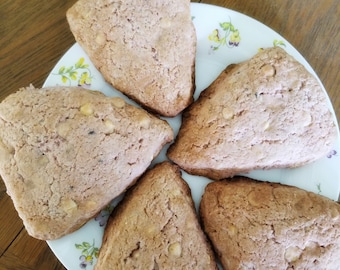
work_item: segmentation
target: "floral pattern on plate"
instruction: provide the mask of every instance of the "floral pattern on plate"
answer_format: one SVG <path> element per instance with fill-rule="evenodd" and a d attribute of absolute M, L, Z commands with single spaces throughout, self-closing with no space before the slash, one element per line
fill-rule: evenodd
<path fill-rule="evenodd" d="M 272 30 L 259 22 L 240 13 L 227 9 L 210 5 L 191 3 L 192 20 L 196 28 L 197 39 L 196 78 L 196 90 L 197 94 L 212 82 L 227 65 L 247 60 L 261 48 L 273 46 L 281 46 L 305 66 L 313 75 L 318 77 L 308 63 L 288 41 Z M 340 191 L 339 153 L 340 149 L 340 138 L 338 140 L 332 151 L 324 158 L 312 164 L 299 168 L 284 170 L 254 171 L 246 175 L 253 178 L 292 185 L 326 196 L 333 199 L 337 199 Z M 115 206 L 121 199 L 115 200 L 81 228 L 75 232 L 57 240 L 47 241 L 51 249 L 67 269 L 93 269 L 100 248 L 105 227 L 110 214 Z M 46 80 L 44 86 L 67 85 L 80 86 L 95 90 L 100 90 L 108 96 L 119 96 L 126 98 L 108 84 L 100 73 L 94 66 L 82 48 L 76 43 L 59 61 Z M 182 175 L 190 187 L 193 199 L 197 208 L 204 189 L 209 180 L 202 177 L 196 177 L 188 174 L 183 171 Z M 181 115 L 176 118 L 167 119 L 172 126 L 179 126 Z M 163 161 L 161 157 L 157 162 Z M 210 53 L 206 53 L 209 47 Z"/>
<path fill-rule="evenodd" d="M 95 246 L 95 240 L 94 238 L 92 244 L 89 243 L 84 241 L 80 244 L 75 244 L 75 248 L 79 250 L 81 250 L 81 254 L 79 258 L 80 261 L 79 266 L 82 269 L 86 269 L 88 265 L 89 266 L 92 266 L 94 262 L 94 259 L 98 257 L 99 252 L 99 248 Z"/>
<path fill-rule="evenodd" d="M 109 218 L 110 215 L 113 210 L 120 200 L 121 200 L 122 196 L 121 196 L 114 200 L 109 204 L 95 217 L 95 221 L 97 221 L 100 227 L 105 227 Z"/>
<path fill-rule="evenodd" d="M 219 24 L 220 28 L 221 29 L 215 28 L 212 32 L 208 37 L 209 40 L 213 42 L 218 45 L 211 45 L 211 49 L 215 51 L 216 50 L 217 50 L 222 46 L 226 46 L 231 48 L 233 47 L 237 47 L 239 44 L 241 40 L 240 34 L 238 29 L 236 29 L 234 25 L 231 23 L 231 19 L 230 18 L 229 22 L 223 22 Z"/>
<path fill-rule="evenodd" d="M 61 76 L 61 81 L 63 84 L 67 84 L 70 86 L 72 85 L 72 81 L 76 81 L 77 82 L 77 86 L 87 87 L 88 89 L 91 85 L 92 79 L 91 71 L 89 67 L 89 64 L 85 64 L 84 61 L 85 61 L 84 57 L 82 57 L 73 65 L 68 67 L 62 66 L 58 69 L 58 73 L 57 74 L 53 73 L 51 74 Z"/>

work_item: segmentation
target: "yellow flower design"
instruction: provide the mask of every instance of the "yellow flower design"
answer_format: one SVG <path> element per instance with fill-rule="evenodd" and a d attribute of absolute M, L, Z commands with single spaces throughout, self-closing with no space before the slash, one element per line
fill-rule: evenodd
<path fill-rule="evenodd" d="M 68 77 L 67 77 L 63 75 L 62 75 L 61 79 L 64 84 L 67 83 L 68 79 L 69 81 Z"/>
<path fill-rule="evenodd" d="M 92 80 L 92 79 L 89 74 L 90 73 L 86 71 L 82 73 L 78 81 L 78 85 L 80 86 L 85 85 L 90 85 Z"/>
<path fill-rule="evenodd" d="M 240 33 L 238 29 L 237 30 L 230 20 L 229 22 L 223 22 L 219 24 L 221 29 L 214 29 L 208 37 L 209 40 L 218 44 L 215 46 L 211 46 L 212 49 L 215 50 L 219 49 L 220 46 L 237 47 L 239 44 L 241 40 Z"/>
<path fill-rule="evenodd" d="M 230 42 L 234 43 L 232 44 L 237 44 L 239 43 L 241 39 L 239 33 L 238 29 L 237 31 L 236 29 L 230 36 Z"/>
<path fill-rule="evenodd" d="M 209 40 L 214 42 L 218 42 L 220 41 L 218 29 L 215 29 L 208 37 Z"/>

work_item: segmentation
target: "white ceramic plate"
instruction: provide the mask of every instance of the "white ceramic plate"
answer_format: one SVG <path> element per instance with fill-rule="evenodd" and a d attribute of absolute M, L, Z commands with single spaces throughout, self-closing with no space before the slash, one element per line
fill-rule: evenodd
<path fill-rule="evenodd" d="M 290 43 L 281 36 L 269 28 L 255 20 L 244 15 L 227 9 L 215 6 L 193 3 L 191 7 L 192 19 L 196 28 L 198 42 L 196 64 L 196 88 L 195 97 L 212 82 L 227 65 L 249 59 L 261 48 L 276 46 L 281 46 L 299 61 L 313 74 L 318 77 L 306 61 Z M 340 188 L 339 151 L 340 142 L 339 137 L 333 149 L 328 156 L 312 164 L 296 169 L 289 169 L 251 172 L 247 175 L 257 179 L 283 183 L 296 186 L 328 197 L 334 200 L 338 200 Z M 105 209 L 94 219 L 90 221 L 79 230 L 58 240 L 47 242 L 55 254 L 67 269 L 93 269 L 99 249 L 101 245 L 103 232 L 109 214 L 117 201 Z M 46 80 L 44 86 L 65 85 L 80 85 L 90 89 L 99 90 L 109 96 L 124 96 L 104 81 L 103 77 L 94 66 L 86 54 L 79 45 L 75 44 L 59 61 Z M 183 177 L 189 184 L 192 190 L 193 197 L 197 208 L 205 185 L 210 181 L 206 178 L 193 176 L 183 173 Z M 180 115 L 172 119 L 166 118 L 177 133 L 181 122 Z M 153 163 L 165 160 L 165 150 L 156 159 Z M 333 113 L 336 122 L 335 115 L 330 101 L 329 106 Z M 130 103 L 135 103 L 124 97 Z"/>

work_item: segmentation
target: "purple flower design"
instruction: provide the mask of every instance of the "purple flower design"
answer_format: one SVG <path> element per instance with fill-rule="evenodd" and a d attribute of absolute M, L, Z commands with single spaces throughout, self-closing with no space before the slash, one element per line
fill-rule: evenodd
<path fill-rule="evenodd" d="M 102 227 L 106 226 L 108 220 L 113 210 L 123 197 L 123 195 L 120 195 L 115 199 L 110 202 L 95 218 L 96 219 L 94 220 L 99 222 L 99 226 Z"/>
<path fill-rule="evenodd" d="M 79 258 L 80 262 L 79 267 L 82 269 L 86 269 L 87 266 L 92 265 L 93 265 L 93 262 L 94 258 L 97 258 L 99 253 L 99 248 L 97 247 L 95 247 L 95 243 L 93 239 L 93 243 L 91 244 L 87 242 L 83 242 L 80 244 L 75 244 L 76 249 L 82 250 L 81 251 L 81 255 Z"/>
<path fill-rule="evenodd" d="M 107 207 L 101 211 L 95 218 L 95 220 L 99 222 L 99 226 L 101 227 L 106 226 L 108 218 L 109 218 L 111 211 L 110 211 L 106 209 Z"/>
<path fill-rule="evenodd" d="M 99 222 L 99 226 L 103 227 L 106 226 L 107 222 L 112 211 L 115 206 L 115 202 L 113 201 L 102 210 L 95 218 L 95 220 Z"/>
<path fill-rule="evenodd" d="M 89 265 L 92 265 L 93 263 L 93 258 L 90 256 L 81 255 L 79 258 L 79 259 L 81 262 L 79 265 L 81 269 L 87 269 L 85 268 Z"/>
<path fill-rule="evenodd" d="M 333 149 L 334 150 L 332 150 L 328 153 L 327 158 L 332 158 L 333 156 L 337 156 L 337 151 Z"/>

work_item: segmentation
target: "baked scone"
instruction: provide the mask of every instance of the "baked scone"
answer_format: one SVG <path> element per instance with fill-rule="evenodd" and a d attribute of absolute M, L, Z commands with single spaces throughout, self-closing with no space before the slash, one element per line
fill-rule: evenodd
<path fill-rule="evenodd" d="M 104 232 L 103 242 L 99 252 L 98 260 L 95 266 L 95 270 L 111 269 L 217 269 L 212 250 L 199 224 L 190 189 L 186 182 L 182 179 L 179 168 L 168 162 L 163 162 L 148 170 L 126 194 L 122 201 L 114 210 L 109 220 Z"/>
<path fill-rule="evenodd" d="M 128 104 L 121 98 L 106 97 L 102 93 L 75 87 L 52 87 L 40 89 L 29 87 L 9 96 L 0 104 L 0 173 L 17 210 L 29 234 L 34 237 L 46 240 L 58 238 L 77 229 L 97 213 L 114 198 L 126 190 L 147 168 L 165 144 L 173 139 L 173 131 L 168 124 L 143 110 Z"/>
<path fill-rule="evenodd" d="M 325 197 L 294 187 L 272 183 L 256 181 L 243 177 L 234 177 L 236 178 L 213 182 L 207 185 L 200 204 L 200 213 L 205 231 L 210 239 L 225 270 L 232 269 L 300 269 L 317 270 L 321 269 L 334 270 L 339 269 L 340 263 L 340 205 Z"/>
<path fill-rule="evenodd" d="M 326 155 L 331 149 L 335 142 L 337 131 L 333 116 L 329 109 L 325 93 L 317 80 L 298 62 L 279 47 L 273 47 L 261 51 L 249 60 L 226 69 L 200 96 L 198 100 L 190 106 L 184 114 L 181 128 L 174 144 L 169 147 L 168 154 L 169 158 L 190 173 L 206 176 L 212 179 L 221 179 L 258 169 L 264 169 L 296 167 L 312 162 Z"/>
<path fill-rule="evenodd" d="M 196 45 L 196 35 L 194 26 L 191 19 L 189 0 L 175 0 L 167 1 L 151 0 L 147 1 L 137 0 L 114 1 L 104 0 L 78 0 L 67 12 L 67 18 L 72 32 L 76 40 L 85 51 L 93 63 L 109 83 L 115 88 L 149 109 L 164 116 L 175 116 L 190 104 L 193 100 Z"/>

